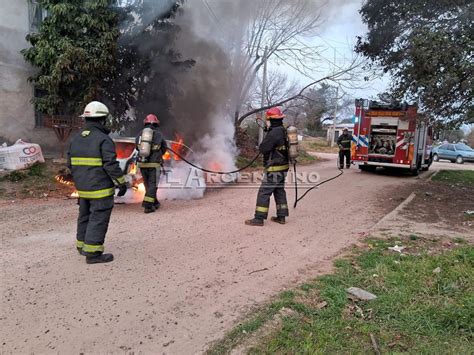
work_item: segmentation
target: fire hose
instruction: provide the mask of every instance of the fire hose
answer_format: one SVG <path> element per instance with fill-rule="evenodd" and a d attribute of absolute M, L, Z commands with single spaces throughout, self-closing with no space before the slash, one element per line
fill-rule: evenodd
<path fill-rule="evenodd" d="M 298 191 L 296 169 L 296 161 L 293 162 L 293 166 L 295 183 L 294 182 L 295 190 L 295 200 L 293 208 L 296 208 L 298 202 L 302 200 L 310 191 L 326 183 L 336 179 L 343 174 L 343 170 L 340 168 L 339 161 L 338 157 L 337 163 L 337 167 L 339 171 L 339 174 L 316 184 L 305 191 L 302 196 L 298 197 Z M 210 173 L 221 174 L 230 174 L 237 173 L 251 166 L 261 155 L 259 152 L 248 164 L 241 168 L 233 171 L 226 172 L 209 170 L 199 166 L 191 162 L 185 158 L 177 152 L 171 148 L 167 148 L 182 160 L 191 166 L 202 171 Z"/>
<path fill-rule="evenodd" d="M 168 148 L 168 150 L 175 154 L 178 157 L 183 161 L 195 168 L 208 173 L 221 174 L 221 175 L 237 173 L 248 168 L 249 167 L 260 157 L 261 153 L 258 153 L 248 164 L 241 168 L 233 171 L 226 172 L 209 170 L 194 164 L 185 158 L 177 152 L 171 148 Z"/>
<path fill-rule="evenodd" d="M 339 171 L 340 172 L 336 175 L 323 181 L 318 183 L 311 187 L 306 190 L 302 196 L 298 198 L 297 178 L 296 177 L 296 162 L 293 163 L 293 166 L 295 178 L 295 200 L 293 208 L 296 208 L 298 202 L 304 198 L 310 191 L 318 187 L 339 177 L 343 174 L 343 170 L 340 168 L 339 161 L 339 156 L 336 162 L 337 162 L 337 167 Z"/>
<path fill-rule="evenodd" d="M 298 197 L 298 190 L 296 170 L 296 159 L 292 160 L 293 165 L 295 184 L 294 182 L 295 190 L 295 200 L 293 208 L 296 208 L 299 201 L 301 201 L 309 192 L 318 187 L 339 177 L 343 174 L 343 170 L 340 167 L 339 156 L 336 162 L 339 173 L 335 176 L 330 178 L 316 184 L 305 191 L 302 196 Z M 167 148 L 182 160 L 191 166 L 202 171 L 209 173 L 222 174 L 222 175 L 229 174 L 237 173 L 250 167 L 261 155 L 259 152 L 248 164 L 243 167 L 239 169 L 227 172 L 209 170 L 194 164 L 185 158 L 177 152 L 171 148 Z M 261 126 L 261 122 L 264 121 L 258 118 L 256 120 L 257 125 L 265 130 L 266 128 Z"/>

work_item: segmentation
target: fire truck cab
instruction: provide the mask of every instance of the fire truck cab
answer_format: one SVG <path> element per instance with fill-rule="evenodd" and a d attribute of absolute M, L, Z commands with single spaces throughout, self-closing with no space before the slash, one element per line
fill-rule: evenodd
<path fill-rule="evenodd" d="M 405 169 L 416 175 L 422 170 L 428 170 L 432 162 L 432 128 L 421 121 L 416 106 L 397 103 L 391 105 L 363 99 L 355 99 L 355 119 L 353 139 L 351 146 L 351 153 L 352 161 L 363 171 L 375 171 L 377 167 Z"/>

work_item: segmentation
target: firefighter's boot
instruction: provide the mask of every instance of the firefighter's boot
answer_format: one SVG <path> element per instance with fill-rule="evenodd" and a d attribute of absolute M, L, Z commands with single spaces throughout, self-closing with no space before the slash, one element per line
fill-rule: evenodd
<path fill-rule="evenodd" d="M 281 224 L 286 224 L 285 217 L 281 216 L 277 216 L 275 217 L 271 217 L 271 221 Z"/>
<path fill-rule="evenodd" d="M 246 220 L 245 223 L 246 225 L 255 226 L 263 226 L 264 224 L 264 220 L 260 218 L 254 218 L 252 219 Z"/>
<path fill-rule="evenodd" d="M 153 206 L 149 207 L 145 207 L 144 212 L 145 214 L 152 213 L 156 211 L 156 208 Z"/>
<path fill-rule="evenodd" d="M 155 210 L 157 210 L 161 207 L 161 203 L 157 200 L 156 201 L 154 204 L 154 206 Z"/>
<path fill-rule="evenodd" d="M 86 256 L 86 263 L 89 264 L 102 263 L 106 263 L 110 262 L 114 260 L 113 254 L 109 254 L 103 254 L 92 256 Z"/>

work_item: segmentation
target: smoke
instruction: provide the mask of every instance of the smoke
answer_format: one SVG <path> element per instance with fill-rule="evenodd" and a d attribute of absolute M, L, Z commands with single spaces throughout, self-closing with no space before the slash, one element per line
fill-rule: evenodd
<path fill-rule="evenodd" d="M 242 72 L 248 65 L 249 58 L 245 57 L 245 47 L 248 36 L 249 25 L 265 8 L 274 4 L 273 0 L 250 1 L 218 0 L 186 0 L 179 11 L 158 23 L 156 19 L 168 13 L 175 2 L 168 0 L 162 2 L 149 0 L 144 3 L 161 3 L 161 5 L 149 6 L 146 15 L 142 16 L 139 36 L 132 41 L 143 64 L 148 71 L 137 85 L 142 85 L 147 89 L 136 92 L 135 112 L 137 112 L 136 122 L 141 122 L 142 115 L 152 112 L 160 117 L 162 130 L 168 139 L 174 139 L 178 133 L 194 151 L 194 162 L 208 169 L 225 171 L 235 170 L 235 160 L 238 150 L 234 142 L 234 112 L 236 108 L 236 102 L 241 102 Z M 166 198 L 177 198 L 202 197 L 202 189 L 198 194 L 191 189 L 178 190 L 174 195 L 167 192 L 166 185 L 162 185 Z M 300 0 L 310 10 L 318 11 L 330 2 L 314 0 Z M 190 172 L 187 165 L 176 165 L 171 174 L 178 178 L 186 178 Z M 287 0 L 278 0 L 282 5 L 290 9 L 294 1 Z M 331 2 L 330 8 L 336 7 L 340 0 Z M 154 23 L 156 29 L 151 29 Z"/>

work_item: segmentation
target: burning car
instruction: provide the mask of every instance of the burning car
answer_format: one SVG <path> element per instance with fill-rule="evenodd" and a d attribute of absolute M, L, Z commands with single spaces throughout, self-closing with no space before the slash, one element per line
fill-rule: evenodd
<path fill-rule="evenodd" d="M 117 161 L 118 161 L 127 181 L 132 187 L 137 188 L 143 181 L 136 164 L 138 154 L 134 137 L 120 137 L 113 139 L 116 147 Z M 181 156 L 188 159 L 193 153 L 192 149 L 183 143 L 182 139 L 179 138 L 175 141 L 171 140 L 167 140 L 167 145 Z M 163 154 L 163 165 L 165 170 L 168 171 L 172 170 L 174 162 L 182 161 L 180 157 L 168 150 L 164 156 Z"/>

